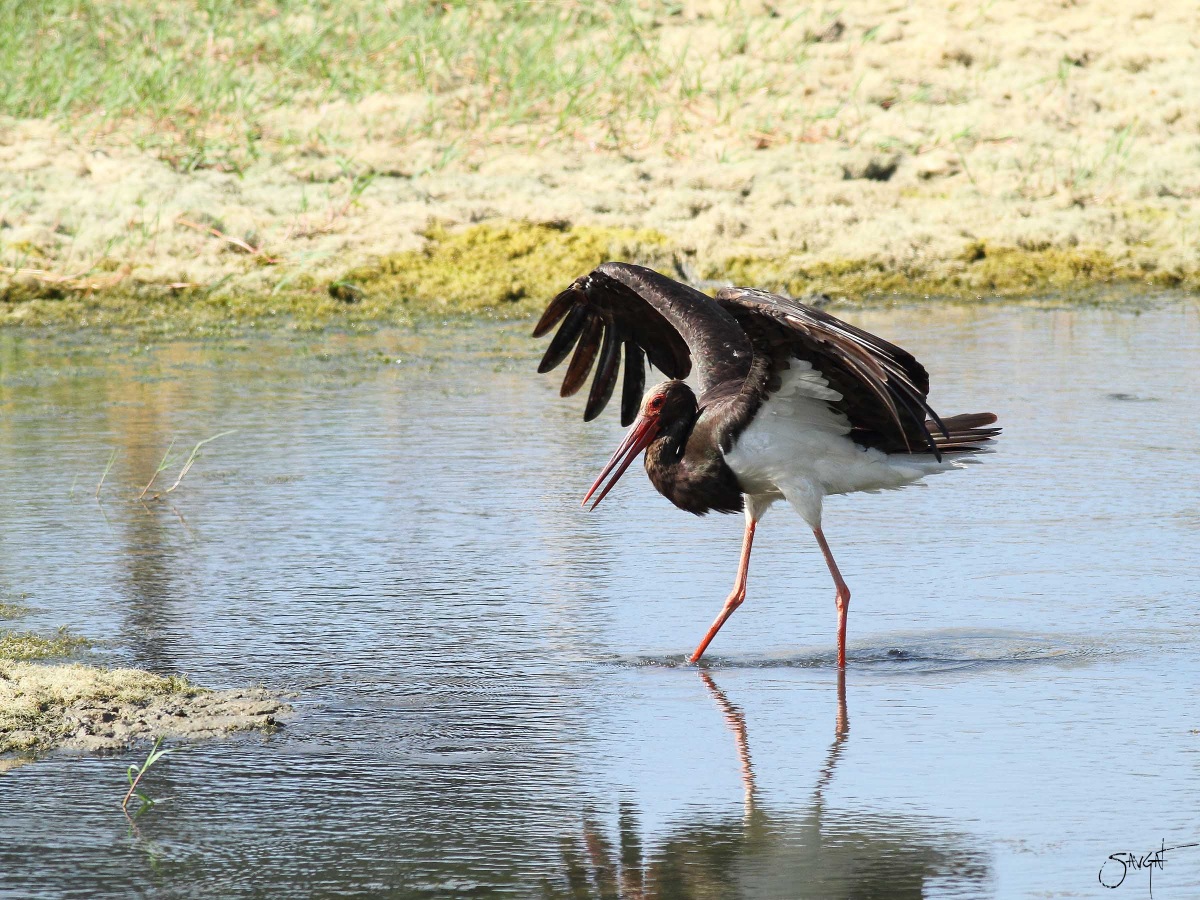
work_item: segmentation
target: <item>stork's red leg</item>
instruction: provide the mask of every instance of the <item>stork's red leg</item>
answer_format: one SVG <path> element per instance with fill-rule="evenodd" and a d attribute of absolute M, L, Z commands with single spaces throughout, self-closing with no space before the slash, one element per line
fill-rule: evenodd
<path fill-rule="evenodd" d="M 733 590 L 725 602 L 722 610 L 693 654 L 688 661 L 694 663 L 698 661 L 727 619 L 745 599 L 750 554 L 756 525 L 756 521 L 748 515 L 747 517 L 741 556 L 738 572 Z"/>
<path fill-rule="evenodd" d="M 846 663 L 845 653 L 846 641 L 847 618 L 850 595 L 849 589 L 842 577 L 821 528 L 817 527 L 814 532 L 836 586 L 836 594 L 835 599 L 838 615 L 838 668 L 844 668 Z"/>

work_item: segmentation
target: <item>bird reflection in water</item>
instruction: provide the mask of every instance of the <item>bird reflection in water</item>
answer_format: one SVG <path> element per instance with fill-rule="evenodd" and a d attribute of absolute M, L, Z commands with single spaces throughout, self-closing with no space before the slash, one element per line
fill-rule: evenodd
<path fill-rule="evenodd" d="M 844 671 L 839 671 L 835 731 L 809 801 L 800 811 L 775 812 L 762 804 L 754 770 L 745 713 L 724 694 L 710 672 L 701 668 L 699 675 L 721 712 L 735 740 L 744 792 L 744 816 L 693 820 L 668 835 L 661 845 L 647 854 L 633 803 L 619 805 L 616 846 L 592 814 L 585 815 L 580 834 L 562 840 L 563 870 L 557 883 L 545 882 L 543 897 L 615 900 L 665 900 L 675 898 L 920 898 L 935 887 L 946 896 L 980 896 L 992 879 L 988 853 L 969 845 L 971 838 L 941 829 L 937 820 L 828 807 L 825 799 L 850 733 Z"/>

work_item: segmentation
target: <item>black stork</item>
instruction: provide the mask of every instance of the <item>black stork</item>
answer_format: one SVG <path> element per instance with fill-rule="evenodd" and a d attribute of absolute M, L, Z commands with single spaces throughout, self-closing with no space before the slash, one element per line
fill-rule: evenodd
<path fill-rule="evenodd" d="M 552 300 L 533 331 L 536 338 L 562 322 L 538 368 L 543 373 L 556 368 L 574 350 L 561 389 L 562 397 L 577 393 L 596 368 L 584 411 L 585 422 L 599 416 L 614 392 L 623 350 L 622 424 L 633 426 L 582 501 L 597 506 L 643 449 L 647 474 L 654 487 L 677 507 L 696 514 L 744 512 L 746 522 L 740 562 L 732 593 L 689 661 L 697 662 L 724 623 L 745 599 L 749 559 L 757 522 L 775 500 L 786 499 L 812 529 L 836 585 L 838 667 L 845 667 L 846 620 L 850 595 L 820 526 L 824 496 L 902 487 L 934 473 L 960 467 L 964 459 L 985 450 L 999 431 L 990 412 L 940 418 L 928 404 L 928 373 L 909 352 L 812 306 L 765 291 L 739 287 L 721 288 L 714 298 L 644 267 L 608 261 L 577 280 Z M 646 360 L 670 379 L 644 393 Z M 698 395 L 685 381 L 695 364 Z"/>

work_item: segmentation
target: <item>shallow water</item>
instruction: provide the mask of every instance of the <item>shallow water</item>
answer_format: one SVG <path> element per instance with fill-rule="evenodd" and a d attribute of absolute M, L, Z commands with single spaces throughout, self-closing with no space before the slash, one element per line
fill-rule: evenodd
<path fill-rule="evenodd" d="M 34 608 L 18 627 L 45 631 L 63 625 L 98 642 L 90 659 L 185 674 L 214 688 L 256 682 L 295 693 L 296 716 L 280 732 L 186 746 L 153 769 L 146 790 L 163 801 L 129 826 L 119 808 L 126 768 L 146 750 L 115 757 L 53 755 L 0 775 L 0 897 L 895 897 L 1148 896 L 1148 871 L 1130 869 L 1117 893 L 1104 891 L 1099 872 L 1109 855 L 1200 842 L 1200 482 L 1198 478 L 1200 314 L 1187 302 L 1133 312 L 978 307 L 857 313 L 847 317 L 912 349 L 932 372 L 934 407 L 947 414 L 994 409 L 1005 428 L 999 451 L 977 466 L 931 479 L 928 488 L 829 500 L 825 528 L 852 589 L 850 667 L 841 686 L 833 664 L 833 590 L 811 536 L 792 512 L 777 506 L 760 527 L 747 601 L 721 633 L 703 670 L 681 664 L 728 593 L 739 549 L 740 517 L 694 518 L 671 508 L 636 470 L 591 514 L 578 501 L 621 436 L 613 413 L 588 426 L 550 378 L 533 375 L 538 346 L 515 327 L 476 324 L 361 337 L 326 335 L 138 347 L 0 333 L 0 593 Z M 172 440 L 179 449 L 234 428 L 210 445 L 176 491 L 160 502 L 133 503 Z M 1152 885 L 1158 898 L 1198 895 L 1200 846 L 1166 853 Z M 114 447 L 119 453 L 97 501 L 94 488 Z M 1102 877 L 1115 884 L 1122 866 L 1109 861 Z"/>

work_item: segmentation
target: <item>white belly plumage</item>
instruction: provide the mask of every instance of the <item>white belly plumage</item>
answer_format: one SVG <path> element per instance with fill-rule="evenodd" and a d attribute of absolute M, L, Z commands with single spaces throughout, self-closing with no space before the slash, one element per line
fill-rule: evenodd
<path fill-rule="evenodd" d="M 960 461 L 938 460 L 931 454 L 889 454 L 857 445 L 849 438 L 850 424 L 846 417 L 828 405 L 842 398 L 808 362 L 792 359 L 779 391 L 773 393 L 724 457 L 749 499 L 747 513 L 756 520 L 774 500 L 786 499 L 813 529 L 820 526 L 822 497 L 833 494 L 900 488 L 928 475 L 962 466 Z"/>

